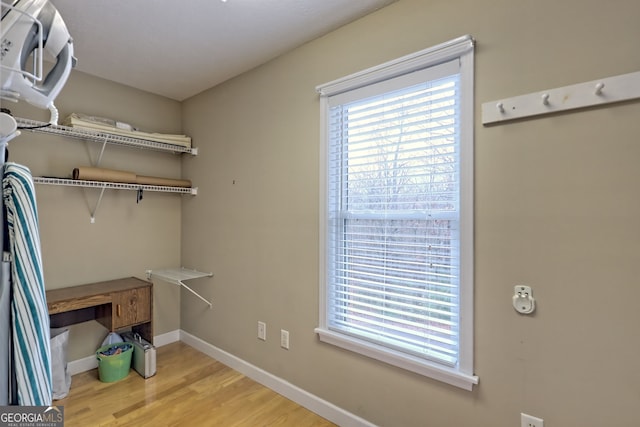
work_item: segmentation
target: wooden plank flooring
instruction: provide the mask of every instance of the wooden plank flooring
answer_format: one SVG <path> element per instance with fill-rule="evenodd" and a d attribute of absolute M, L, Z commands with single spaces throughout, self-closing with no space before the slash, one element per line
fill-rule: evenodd
<path fill-rule="evenodd" d="M 99 382 L 97 369 L 73 376 L 70 393 L 65 399 L 54 401 L 54 405 L 64 405 L 65 427 L 110 426 L 251 426 L 281 426 L 310 427 L 336 426 L 330 422 L 185 344 L 178 342 L 157 348 L 157 375 L 145 380 L 132 369 L 125 379 L 112 383 Z"/>

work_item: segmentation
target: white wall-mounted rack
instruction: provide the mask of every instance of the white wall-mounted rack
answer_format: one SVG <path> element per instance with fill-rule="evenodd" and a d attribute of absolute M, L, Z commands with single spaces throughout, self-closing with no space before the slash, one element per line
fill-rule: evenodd
<path fill-rule="evenodd" d="M 138 190 L 157 192 L 177 193 L 184 194 L 197 195 L 197 187 L 184 187 L 162 186 L 147 185 L 124 183 L 97 181 L 77 180 L 61 178 L 41 177 L 33 177 L 34 183 L 46 185 L 67 186 L 89 188 L 112 189 L 140 191 Z"/>
<path fill-rule="evenodd" d="M 22 118 L 15 118 L 19 128 L 28 131 L 73 138 L 87 142 L 97 142 L 103 144 L 96 161 L 91 163 L 95 166 L 99 165 L 107 144 L 111 144 L 142 149 L 152 150 L 176 154 L 186 154 L 197 155 L 197 148 L 186 147 L 133 137 L 129 137 L 87 129 L 58 125 Z M 106 189 L 138 191 L 138 202 L 141 198 L 144 191 L 197 195 L 197 188 L 149 185 L 144 185 L 132 183 L 107 182 L 103 181 L 74 180 L 63 178 L 43 177 L 34 177 L 34 183 L 38 184 L 101 189 L 100 194 L 94 208 L 91 212 L 90 222 L 95 223 L 95 216 Z"/>
<path fill-rule="evenodd" d="M 492 124 L 530 117 L 607 104 L 640 98 L 640 71 L 627 74 L 610 77 L 528 94 L 484 103 L 482 105 L 482 121 L 484 125 Z"/>
<path fill-rule="evenodd" d="M 155 270 L 147 270 L 146 272 L 148 280 L 159 279 L 163 281 L 183 287 L 192 293 L 207 304 L 211 310 L 213 304 L 203 297 L 184 283 L 185 280 L 207 277 L 212 277 L 214 273 L 207 273 L 181 267 L 182 268 Z"/>
<path fill-rule="evenodd" d="M 35 184 L 89 188 L 96 188 L 101 190 L 98 199 L 94 208 L 90 213 L 90 222 L 95 224 L 95 217 L 106 189 L 127 190 L 136 191 L 140 193 L 146 191 L 184 194 L 197 195 L 197 188 L 165 186 L 159 186 L 99 181 L 77 180 L 60 178 L 42 177 L 32 177 Z"/>
<path fill-rule="evenodd" d="M 16 121 L 20 130 L 57 135 L 106 144 L 114 144 L 124 146 L 176 153 L 178 154 L 185 153 L 197 155 L 199 149 L 192 147 L 186 147 L 143 139 L 113 134 L 75 127 L 71 127 L 59 125 L 49 125 L 45 122 L 15 117 Z"/>

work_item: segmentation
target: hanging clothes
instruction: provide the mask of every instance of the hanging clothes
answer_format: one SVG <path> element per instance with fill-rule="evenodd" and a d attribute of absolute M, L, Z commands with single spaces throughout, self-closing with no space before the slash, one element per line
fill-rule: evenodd
<path fill-rule="evenodd" d="M 0 249 L 0 255 L 3 259 L 0 265 L 0 406 L 5 406 L 10 404 L 10 391 L 12 379 L 10 362 L 11 360 L 12 339 L 11 328 L 11 299 L 9 262 L 4 261 L 4 255 L 9 253 L 4 253 Z M 4 240 L 4 236 L 6 232 L 0 225 L 0 248 L 5 248 L 4 244 L 1 244 Z M 4 224 L 4 213 L 2 208 L 0 208 L 0 224 Z"/>
<path fill-rule="evenodd" d="M 8 250 L 7 231 L 4 206 L 0 198 L 0 256 L 2 260 L 0 264 L 0 405 L 5 406 L 11 404 L 10 395 L 14 376 L 10 365 L 12 352 L 11 315 L 11 310 L 10 267 Z M 7 148 L 8 141 L 16 136 L 17 125 L 12 117 L 3 110 L 0 113 L 0 168 L 7 160 L 8 155 Z"/>
<path fill-rule="evenodd" d="M 12 367 L 15 373 L 17 398 L 17 404 L 23 406 L 50 406 L 52 402 L 52 384 L 50 338 L 50 326 L 42 268 L 41 253 L 36 202 L 32 175 L 27 167 L 13 163 L 5 163 L 2 177 L 3 199 L 6 211 L 6 222 L 9 241 L 8 251 L 11 256 L 11 268 L 10 277 L 12 294 L 11 303 L 13 356 Z"/>

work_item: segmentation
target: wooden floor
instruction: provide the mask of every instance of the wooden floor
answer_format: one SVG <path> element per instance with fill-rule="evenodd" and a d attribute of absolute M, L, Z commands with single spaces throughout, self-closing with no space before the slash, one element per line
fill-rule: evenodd
<path fill-rule="evenodd" d="M 294 426 L 298 427 L 315 426 L 335 426 L 330 422 L 185 344 L 178 342 L 157 348 L 157 375 L 145 380 L 132 369 L 125 379 L 112 383 L 99 382 L 97 369 L 73 376 L 70 393 L 65 399 L 54 401 L 54 405 L 64 405 L 65 427 L 110 426 L 252 426 Z"/>

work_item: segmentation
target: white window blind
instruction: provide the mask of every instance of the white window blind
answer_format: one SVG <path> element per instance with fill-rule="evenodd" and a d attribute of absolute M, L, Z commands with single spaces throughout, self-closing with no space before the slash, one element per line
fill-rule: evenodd
<path fill-rule="evenodd" d="M 457 361 L 459 263 L 458 231 L 459 227 L 457 114 L 458 74 L 453 76 L 330 108 L 329 197 L 329 296 L 332 309 L 328 327 L 379 343 L 399 348 L 452 365 Z"/>
<path fill-rule="evenodd" d="M 326 127 L 324 181 L 326 185 L 323 261 L 320 336 L 350 342 L 349 349 L 386 349 L 394 355 L 442 367 L 446 370 L 467 375 L 470 364 L 460 360 L 468 356 L 465 345 L 468 329 L 461 321 L 463 311 L 470 310 L 468 297 L 461 294 L 470 287 L 461 285 L 463 254 L 469 246 L 469 235 L 462 239 L 462 233 L 470 232 L 461 208 L 471 208 L 463 202 L 461 177 L 469 177 L 462 170 L 462 137 L 463 121 L 468 113 L 463 107 L 462 61 L 458 55 L 446 60 L 381 79 L 376 72 L 372 82 L 326 96 L 324 119 Z"/>

